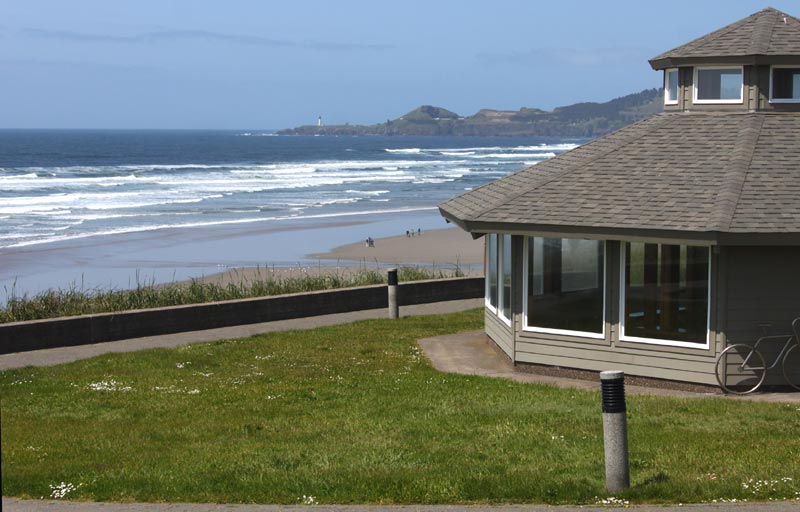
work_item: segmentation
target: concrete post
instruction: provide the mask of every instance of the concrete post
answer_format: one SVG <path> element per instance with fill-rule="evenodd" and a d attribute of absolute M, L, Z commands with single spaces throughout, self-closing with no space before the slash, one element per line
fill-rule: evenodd
<path fill-rule="evenodd" d="M 399 307 L 397 295 L 398 285 L 398 271 L 396 268 L 388 269 L 388 297 L 389 319 L 395 319 L 399 318 Z"/>
<path fill-rule="evenodd" d="M 606 488 L 611 494 L 630 488 L 626 408 L 624 386 L 624 371 L 605 371 L 600 373 L 601 383 L 605 458 L 606 478 Z"/>

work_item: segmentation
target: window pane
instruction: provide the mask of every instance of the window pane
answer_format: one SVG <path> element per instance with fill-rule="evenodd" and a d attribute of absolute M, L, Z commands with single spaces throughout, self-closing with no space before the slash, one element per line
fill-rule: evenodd
<path fill-rule="evenodd" d="M 498 305 L 498 279 L 497 240 L 497 234 L 488 234 L 486 240 L 486 246 L 487 250 L 486 259 L 486 271 L 487 293 L 487 299 L 492 307 L 496 308 Z"/>
<path fill-rule="evenodd" d="M 667 101 L 672 102 L 676 102 L 678 99 L 678 70 L 672 70 L 667 72 L 665 83 L 666 91 L 666 95 Z"/>
<path fill-rule="evenodd" d="M 742 86 L 743 81 L 742 76 L 742 70 L 738 68 L 730 69 L 702 69 L 697 71 L 697 100 L 741 100 Z"/>
<path fill-rule="evenodd" d="M 502 315 L 507 319 L 511 319 L 511 276 L 512 272 L 511 255 L 511 235 L 503 235 L 501 247 L 502 261 L 501 267 L 502 269 L 502 286 L 503 290 L 502 301 Z"/>
<path fill-rule="evenodd" d="M 604 250 L 604 242 L 592 240 L 564 239 L 529 237 L 528 267 L 527 271 L 529 276 L 527 321 L 528 326 L 564 330 L 597 333 L 603 333 L 603 302 L 604 284 L 603 280 Z"/>
<path fill-rule="evenodd" d="M 625 248 L 626 260 L 624 314 L 626 336 L 688 342 L 706 344 L 708 311 L 708 277 L 709 251 L 707 247 L 638 243 L 626 243 Z"/>
<path fill-rule="evenodd" d="M 791 99 L 800 100 L 800 68 L 773 68 L 773 99 Z"/>

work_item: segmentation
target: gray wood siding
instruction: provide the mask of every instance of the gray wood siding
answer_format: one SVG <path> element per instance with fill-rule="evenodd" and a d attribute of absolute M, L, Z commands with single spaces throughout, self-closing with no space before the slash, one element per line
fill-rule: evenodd
<path fill-rule="evenodd" d="M 485 308 L 485 332 L 509 357 L 513 359 L 513 336 L 511 327 L 498 317 L 496 313 L 492 312 L 489 308 Z"/>
<path fill-rule="evenodd" d="M 607 250 L 606 273 L 606 339 L 598 339 L 524 331 L 520 327 L 515 336 L 515 361 L 598 371 L 616 369 L 634 375 L 707 384 L 716 384 L 714 368 L 720 333 L 716 326 L 718 316 L 717 301 L 711 299 L 709 348 L 689 348 L 649 344 L 619 340 L 620 325 L 619 321 L 620 273 L 621 243 L 609 241 L 606 245 Z M 723 285 L 719 275 L 719 257 L 712 251 L 711 275 L 712 297 L 717 294 Z"/>
<path fill-rule="evenodd" d="M 756 108 L 760 110 L 789 111 L 800 111 L 800 103 L 770 103 L 770 82 L 771 66 L 756 66 L 757 74 L 756 80 L 757 86 L 757 103 Z"/>
<path fill-rule="evenodd" d="M 773 334 L 789 333 L 792 320 L 800 315 L 800 247 L 731 247 L 725 249 L 729 268 L 727 279 L 726 334 L 728 344 L 743 343 L 753 344 L 762 334 L 759 323 L 770 323 L 773 327 L 769 330 Z M 773 343 L 759 349 L 765 357 L 768 366 L 775 360 L 780 343 Z M 768 374 L 767 383 L 782 384 L 782 377 L 780 366 Z"/>

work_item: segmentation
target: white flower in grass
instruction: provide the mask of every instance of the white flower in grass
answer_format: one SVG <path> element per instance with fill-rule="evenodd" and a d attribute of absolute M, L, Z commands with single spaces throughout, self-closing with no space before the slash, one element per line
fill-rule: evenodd
<path fill-rule="evenodd" d="M 629 501 L 611 496 L 606 498 L 598 498 L 596 495 L 595 500 L 595 504 L 600 505 L 622 506 L 626 507 L 629 505 Z"/>
<path fill-rule="evenodd" d="M 50 497 L 56 499 L 62 499 L 72 492 L 76 490 L 82 486 L 82 484 L 74 484 L 65 482 L 61 482 L 61 483 L 53 485 L 54 484 L 49 485 L 51 492 Z"/>
<path fill-rule="evenodd" d="M 186 391 L 187 394 L 193 395 L 200 394 L 200 390 L 198 389 L 194 389 Z"/>
<path fill-rule="evenodd" d="M 111 379 L 89 383 L 86 387 L 91 390 L 96 391 L 104 391 L 108 392 L 115 391 L 124 391 L 122 392 L 132 391 L 132 387 L 128 386 L 124 386 L 120 383 Z"/>
<path fill-rule="evenodd" d="M 310 496 L 303 495 L 300 499 L 299 497 L 300 502 L 304 505 L 317 505 L 318 503 L 316 497 L 309 495 Z"/>
<path fill-rule="evenodd" d="M 184 368 L 189 365 L 191 365 L 191 362 L 189 361 L 185 362 L 179 362 L 175 364 L 176 368 L 180 369 Z"/>

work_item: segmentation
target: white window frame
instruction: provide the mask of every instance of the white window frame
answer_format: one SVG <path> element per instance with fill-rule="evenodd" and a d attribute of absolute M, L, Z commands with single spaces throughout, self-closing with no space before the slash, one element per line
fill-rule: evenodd
<path fill-rule="evenodd" d="M 497 243 L 498 251 L 498 301 L 497 316 L 505 323 L 510 326 L 511 324 L 511 318 L 506 318 L 503 312 L 505 304 L 504 303 L 504 296 L 505 296 L 503 279 L 504 273 L 503 258 L 506 234 L 498 234 L 498 245 Z M 511 279 L 512 287 L 511 294 L 513 298 L 513 250 L 511 253 L 512 260 L 511 269 Z M 510 251 L 513 246 L 513 240 L 510 236 L 509 239 Z M 513 312 L 509 304 L 509 309 L 511 312 L 511 316 L 513 316 Z"/>
<path fill-rule="evenodd" d="M 523 261 L 523 314 L 522 330 L 526 332 L 530 332 L 563 335 L 596 339 L 606 339 L 606 317 L 607 275 L 607 260 L 608 256 L 607 249 L 607 241 L 601 240 L 603 244 L 603 301 L 603 307 L 602 332 L 600 333 L 549 328 L 537 327 L 528 324 L 528 309 L 529 265 L 529 241 L 532 236 L 524 236 L 523 250 L 524 254 Z M 547 237 L 538 236 L 542 239 Z"/>
<path fill-rule="evenodd" d="M 490 245 L 487 238 L 485 245 L 486 271 L 485 282 L 485 307 L 496 315 L 498 312 L 498 308 L 495 308 L 491 303 L 490 290 L 490 282 L 489 273 L 491 270 L 488 265 L 490 261 L 488 255 Z M 498 307 L 500 306 L 500 293 L 499 289 L 500 261 L 497 259 L 499 254 L 495 254 L 495 258 L 497 263 L 497 268 L 495 269 L 498 280 Z M 497 239 L 496 249 L 499 245 L 500 236 L 496 233 L 487 233 L 486 236 L 495 236 Z"/>
<path fill-rule="evenodd" d="M 625 244 L 630 242 L 622 241 L 620 247 L 620 277 L 619 322 L 620 326 L 619 335 L 619 340 L 629 342 L 686 348 L 691 348 L 701 350 L 708 350 L 710 345 L 711 298 L 712 284 L 711 264 L 712 260 L 712 250 L 710 246 L 687 244 L 679 244 L 683 245 L 697 247 L 706 247 L 708 251 L 708 277 L 706 343 L 702 345 L 697 343 L 673 340 L 653 338 L 645 338 L 625 335 L 625 321 L 627 317 L 625 307 L 626 254 Z M 665 245 L 656 241 L 644 243 L 655 243 L 661 245 Z"/>
<path fill-rule="evenodd" d="M 680 79 L 679 68 L 669 68 L 664 70 L 664 105 L 676 105 L 679 103 L 680 95 Z M 669 82 L 668 77 L 671 72 L 674 72 L 678 74 L 678 80 L 676 94 L 676 100 L 669 100 L 669 91 L 668 86 Z"/>
<path fill-rule="evenodd" d="M 695 67 L 693 71 L 693 104 L 742 104 L 744 101 L 744 66 L 738 66 L 733 65 L 729 66 L 705 66 Z M 698 99 L 698 75 L 700 70 L 712 70 L 714 69 L 739 69 L 742 77 L 742 83 L 740 89 L 739 99 Z"/>
<path fill-rule="evenodd" d="M 784 98 L 780 99 L 773 98 L 773 70 L 777 68 L 792 68 L 796 69 L 800 68 L 800 65 L 772 65 L 770 68 L 770 75 L 769 98 L 769 103 L 800 103 L 800 98 L 795 99 L 789 98 Z"/>

